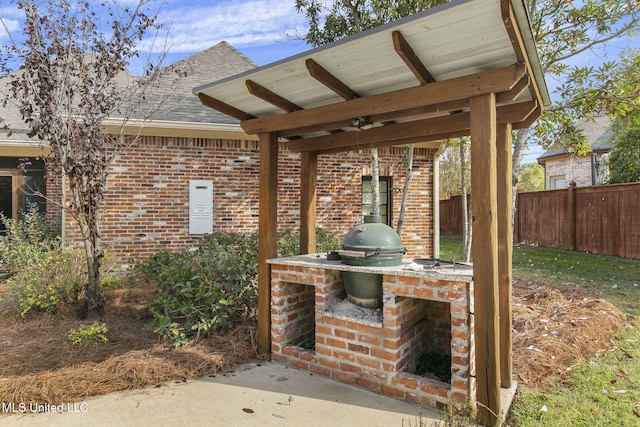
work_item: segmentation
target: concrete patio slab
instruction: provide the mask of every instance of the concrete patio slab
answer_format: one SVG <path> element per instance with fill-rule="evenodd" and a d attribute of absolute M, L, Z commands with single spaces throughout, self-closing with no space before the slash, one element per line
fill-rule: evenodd
<path fill-rule="evenodd" d="M 28 404 L 23 408 L 15 401 L 12 415 L 10 406 L 4 404 L 0 422 L 0 426 L 132 426 L 296 426 L 340 427 L 345 426 L 434 426 L 443 416 L 438 411 L 426 409 L 409 403 L 278 364 L 266 362 L 244 365 L 232 372 L 198 380 L 158 387 L 114 393 L 70 404 L 64 403 L 55 407 L 41 407 L 48 412 L 34 414 Z"/>

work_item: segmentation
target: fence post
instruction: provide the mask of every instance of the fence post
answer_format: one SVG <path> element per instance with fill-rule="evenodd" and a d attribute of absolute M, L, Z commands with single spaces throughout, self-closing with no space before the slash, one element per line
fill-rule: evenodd
<path fill-rule="evenodd" d="M 567 240 L 567 249 L 571 251 L 576 251 L 576 212 L 575 193 L 576 185 L 575 181 L 571 181 L 567 193 L 567 207 L 566 218 Z"/>

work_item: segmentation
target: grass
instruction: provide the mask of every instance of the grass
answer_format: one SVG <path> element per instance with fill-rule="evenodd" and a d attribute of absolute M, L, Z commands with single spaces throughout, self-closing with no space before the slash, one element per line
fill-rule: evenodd
<path fill-rule="evenodd" d="M 515 277 L 547 281 L 557 285 L 580 288 L 595 296 L 605 299 L 615 305 L 623 312 L 633 316 L 640 316 L 640 261 L 626 259 L 610 256 L 598 255 L 554 249 L 516 245 L 513 250 L 513 273 Z M 440 249 L 441 253 L 440 258 L 444 260 L 462 261 L 462 240 L 458 237 L 442 236 Z"/>
<path fill-rule="evenodd" d="M 543 393 L 520 386 L 507 425 L 515 427 L 540 426 L 621 426 L 640 425 L 640 361 L 640 325 L 638 321 L 640 314 L 640 261 L 554 249 L 516 245 L 513 251 L 513 275 L 518 278 L 547 281 L 556 285 L 582 289 L 615 305 L 629 317 L 630 321 L 626 330 L 620 337 L 612 337 L 612 347 L 587 360 L 578 360 L 570 369 L 570 374 L 554 388 Z M 441 260 L 461 260 L 462 242 L 460 238 L 444 236 L 441 240 Z"/>

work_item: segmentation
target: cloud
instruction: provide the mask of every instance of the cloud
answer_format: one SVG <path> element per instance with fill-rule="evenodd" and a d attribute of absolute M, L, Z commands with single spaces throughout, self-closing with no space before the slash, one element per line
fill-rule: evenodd
<path fill-rule="evenodd" d="M 286 34 L 292 34 L 305 24 L 303 15 L 296 13 L 293 0 L 238 0 L 234 1 L 220 1 L 216 2 L 194 1 L 187 8 L 182 1 L 177 4 L 168 3 L 159 15 L 160 21 L 167 26 L 167 43 L 171 53 L 189 53 L 203 50 L 223 40 L 238 48 L 272 44 L 284 40 Z M 157 51 L 167 47 L 162 43 L 155 42 L 156 46 L 152 48 L 153 40 L 147 39 L 139 47 L 143 50 Z"/>

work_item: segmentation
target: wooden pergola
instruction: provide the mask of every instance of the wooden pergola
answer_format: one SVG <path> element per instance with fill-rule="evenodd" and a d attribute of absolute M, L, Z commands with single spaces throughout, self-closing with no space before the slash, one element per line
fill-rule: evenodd
<path fill-rule="evenodd" d="M 266 260 L 276 257 L 278 158 L 279 145 L 283 140 L 289 150 L 301 153 L 300 227 L 301 253 L 315 253 L 317 160 L 322 155 L 369 148 L 422 143 L 437 147 L 442 139 L 471 136 L 471 165 L 475 306 L 475 328 L 477 400 L 480 404 L 480 421 L 495 425 L 500 409 L 500 387 L 511 388 L 511 264 L 512 256 L 511 201 L 511 160 L 512 130 L 532 126 L 549 100 L 522 0 L 459 0 L 320 48 L 220 81 L 193 89 L 204 105 L 239 119 L 246 133 L 259 135 L 260 157 L 258 344 L 262 351 L 270 352 L 270 266 Z"/>

